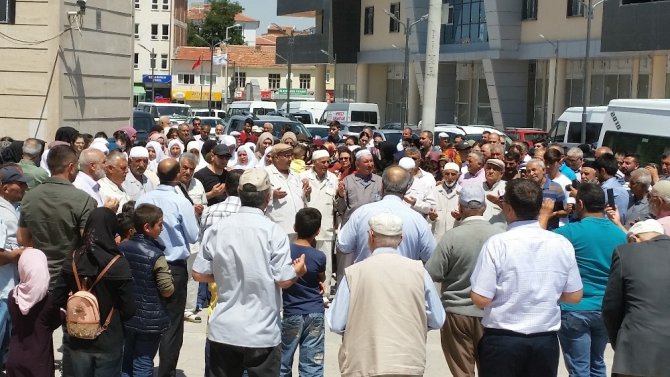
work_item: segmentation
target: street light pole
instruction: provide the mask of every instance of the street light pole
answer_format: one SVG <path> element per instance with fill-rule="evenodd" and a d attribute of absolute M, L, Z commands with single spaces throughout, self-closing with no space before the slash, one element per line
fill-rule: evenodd
<path fill-rule="evenodd" d="M 226 60 L 225 69 L 225 80 L 224 97 L 224 101 L 227 107 L 228 101 L 228 90 L 229 92 L 228 83 L 228 68 L 229 58 L 228 54 L 229 54 L 228 48 L 229 42 L 229 30 L 232 28 L 241 27 L 241 24 L 235 24 L 226 28 L 226 36 L 224 41 L 225 47 Z"/>
<path fill-rule="evenodd" d="M 152 48 L 151 50 L 150 50 L 141 44 L 138 44 L 139 46 L 150 53 L 150 57 L 151 77 L 151 82 L 152 98 L 152 102 L 155 102 L 155 76 L 154 71 L 155 73 L 156 59 L 156 54 L 153 47 Z"/>
<path fill-rule="evenodd" d="M 582 93 L 583 98 L 582 115 L 582 125 L 580 142 L 585 145 L 586 141 L 586 120 L 587 116 L 586 109 L 588 103 L 587 96 L 587 81 L 590 77 L 590 68 L 589 64 L 590 56 L 590 46 L 591 26 L 595 7 L 606 1 L 607 0 L 601 0 L 594 4 L 593 5 L 593 0 L 588 0 L 588 4 L 582 1 L 582 6 L 586 7 L 585 14 L 587 21 L 586 48 L 584 60 L 584 81 Z"/>
<path fill-rule="evenodd" d="M 328 51 L 321 49 L 320 51 L 331 59 L 333 60 L 333 81 L 334 93 L 333 102 L 335 102 L 335 98 L 337 98 L 337 89 L 336 84 L 337 76 L 336 72 L 337 64 L 337 58 L 336 54 L 331 55 Z"/>
<path fill-rule="evenodd" d="M 287 65 L 288 76 L 287 79 L 287 99 L 286 103 L 287 105 L 286 109 L 289 116 L 291 112 L 290 105 L 291 99 L 292 77 L 292 63 L 293 57 L 294 39 L 294 35 L 292 30 L 288 38 L 289 50 L 289 55 Z"/>
<path fill-rule="evenodd" d="M 552 116 L 551 123 L 555 122 L 556 114 L 556 104 L 557 82 L 557 70 L 559 54 L 559 41 L 553 41 L 548 39 L 542 34 L 538 35 L 548 43 L 551 44 L 554 49 L 555 64 L 554 69 L 553 91 L 552 106 Z"/>
<path fill-rule="evenodd" d="M 402 22 L 396 15 L 386 10 L 383 11 L 391 18 L 404 27 L 405 33 L 405 42 L 404 61 L 403 74 L 401 88 L 401 100 L 402 104 L 401 109 L 401 123 L 403 128 L 408 124 L 408 88 L 409 66 L 409 38 L 411 34 L 412 28 L 421 22 L 427 20 L 428 14 L 421 17 L 415 21 L 410 23 L 411 19 L 407 18 L 406 23 Z"/>

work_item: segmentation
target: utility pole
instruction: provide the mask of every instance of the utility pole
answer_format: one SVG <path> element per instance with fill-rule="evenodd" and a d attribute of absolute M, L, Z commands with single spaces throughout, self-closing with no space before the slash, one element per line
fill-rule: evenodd
<path fill-rule="evenodd" d="M 333 103 L 337 97 L 337 88 L 336 83 L 337 77 L 336 73 L 337 63 L 337 55 L 335 54 L 331 55 L 328 51 L 321 49 L 320 51 L 325 55 L 331 59 L 332 59 L 333 63 L 333 82 L 334 92 Z"/>
<path fill-rule="evenodd" d="M 151 50 L 141 44 L 138 44 L 139 46 L 150 53 L 150 57 L 151 77 L 151 84 L 152 98 L 152 102 L 155 102 L 155 76 L 156 58 L 157 54 L 155 52 L 153 46 Z"/>
<path fill-rule="evenodd" d="M 229 30 L 233 28 L 239 27 L 243 26 L 240 24 L 235 24 L 226 28 L 226 36 L 224 41 L 225 47 L 225 53 L 226 57 L 225 66 L 225 74 L 224 72 L 225 77 L 224 100 L 227 107 L 228 101 L 228 95 L 229 89 L 228 78 L 229 80 L 228 73 L 229 53 L 228 49 L 229 41 Z"/>
<path fill-rule="evenodd" d="M 584 60 L 584 79 L 582 91 L 582 99 L 583 103 L 582 110 L 580 143 L 585 145 L 586 141 L 587 107 L 588 103 L 587 95 L 588 93 L 587 89 L 590 72 L 589 62 L 590 58 L 590 43 L 591 27 L 593 12 L 593 7 L 592 0 L 588 0 L 587 4 L 581 3 L 586 6 L 585 15 L 587 19 L 586 48 Z"/>
<path fill-rule="evenodd" d="M 294 36 L 294 31 L 292 30 L 288 38 L 289 49 L 289 53 L 287 65 L 288 76 L 287 79 L 287 99 L 286 103 L 287 115 L 290 115 L 291 111 L 290 106 L 291 99 L 292 77 L 292 65 L 293 55 L 294 41 L 295 43 Z"/>

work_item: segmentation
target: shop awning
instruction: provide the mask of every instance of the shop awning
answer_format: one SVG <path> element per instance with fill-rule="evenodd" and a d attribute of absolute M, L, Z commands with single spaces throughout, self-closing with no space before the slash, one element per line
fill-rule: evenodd
<path fill-rule="evenodd" d="M 133 92 L 134 96 L 142 96 L 146 94 L 146 92 L 143 86 L 134 86 L 133 88 Z"/>

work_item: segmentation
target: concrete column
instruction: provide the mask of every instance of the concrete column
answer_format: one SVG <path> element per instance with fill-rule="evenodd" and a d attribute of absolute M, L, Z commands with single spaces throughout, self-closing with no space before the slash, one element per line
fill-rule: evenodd
<path fill-rule="evenodd" d="M 557 81 L 558 79 L 557 68 L 558 63 L 556 58 L 549 60 L 548 69 L 548 87 L 547 108 L 547 112 L 545 125 L 545 129 L 549 130 L 554 121 L 560 114 L 557 114 L 555 103 L 557 94 Z"/>
<path fill-rule="evenodd" d="M 409 67 L 408 95 L 408 123 L 410 124 L 417 125 L 420 119 L 420 95 L 417 81 L 416 76 L 416 63 L 411 63 Z"/>
<path fill-rule="evenodd" d="M 433 131 L 435 126 L 436 110 L 438 79 L 440 43 L 440 36 L 442 12 L 442 0 L 429 0 L 429 14 L 427 32 L 426 51 L 425 56 L 426 60 L 424 78 L 424 90 L 422 116 L 422 128 L 425 130 Z"/>
<path fill-rule="evenodd" d="M 315 101 L 322 102 L 320 101 L 325 101 L 326 95 L 326 64 L 317 64 L 316 67 L 315 88 L 314 97 Z"/>
<path fill-rule="evenodd" d="M 368 65 L 359 63 L 356 67 L 356 102 L 368 102 Z"/>
<path fill-rule="evenodd" d="M 639 83 L 640 63 L 640 59 L 639 57 L 635 57 L 632 61 L 631 84 L 631 98 L 635 99 L 636 98 L 638 97 L 638 90 L 637 90 Z"/>
<path fill-rule="evenodd" d="M 554 105 L 555 109 L 556 119 L 560 116 L 566 108 L 565 102 L 566 80 L 566 69 L 567 63 L 566 59 L 558 59 L 557 66 L 557 74 L 556 89 L 556 100 Z"/>
<path fill-rule="evenodd" d="M 667 62 L 668 58 L 667 55 L 652 55 L 652 61 L 650 98 L 655 99 L 660 99 L 665 97 L 665 92 L 667 69 Z"/>

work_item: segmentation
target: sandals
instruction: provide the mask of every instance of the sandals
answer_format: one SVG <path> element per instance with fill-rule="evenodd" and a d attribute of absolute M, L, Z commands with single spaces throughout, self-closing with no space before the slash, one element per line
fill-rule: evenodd
<path fill-rule="evenodd" d="M 188 311 L 184 313 L 184 320 L 189 322 L 196 323 L 200 323 L 202 322 L 202 318 L 196 314 L 192 312 L 188 312 Z"/>

